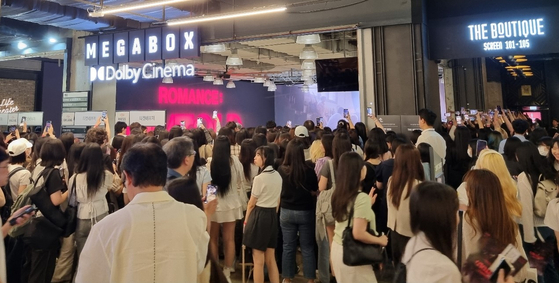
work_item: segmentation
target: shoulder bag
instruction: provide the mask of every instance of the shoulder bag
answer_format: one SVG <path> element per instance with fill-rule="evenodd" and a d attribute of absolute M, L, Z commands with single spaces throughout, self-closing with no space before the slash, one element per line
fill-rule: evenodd
<path fill-rule="evenodd" d="M 353 203 L 349 216 L 347 225 L 343 233 L 342 245 L 343 247 L 343 264 L 350 266 L 370 265 L 383 262 L 383 253 L 384 247 L 374 244 L 367 244 L 357 240 L 353 236 L 353 229 L 350 225 L 354 212 L 354 205 Z M 367 232 L 373 236 L 377 236 L 375 232 L 368 227 Z"/>
<path fill-rule="evenodd" d="M 333 161 L 329 159 L 328 164 L 330 168 L 330 174 L 332 186 L 330 189 L 322 191 L 318 196 L 317 200 L 316 213 L 317 219 L 321 219 L 325 226 L 331 226 L 335 224 L 335 221 L 332 214 L 331 200 L 336 186 L 335 178 L 335 174 L 333 166 Z"/>

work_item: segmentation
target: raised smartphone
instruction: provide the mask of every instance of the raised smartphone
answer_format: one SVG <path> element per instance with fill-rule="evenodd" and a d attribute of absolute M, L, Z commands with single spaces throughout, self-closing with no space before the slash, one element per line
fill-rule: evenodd
<path fill-rule="evenodd" d="M 213 185 L 209 184 L 207 188 L 206 197 L 206 203 L 210 202 L 216 199 L 217 189 L 217 187 Z"/>
<path fill-rule="evenodd" d="M 344 109 L 343 112 L 344 118 L 348 118 L 349 116 L 349 110 L 348 109 Z"/>
<path fill-rule="evenodd" d="M 212 119 L 216 119 L 217 117 L 217 115 L 218 111 L 216 110 L 214 111 L 213 112 Z"/>
<path fill-rule="evenodd" d="M 373 112 L 372 107 L 367 107 L 367 115 L 368 117 L 372 117 L 373 116 Z"/>

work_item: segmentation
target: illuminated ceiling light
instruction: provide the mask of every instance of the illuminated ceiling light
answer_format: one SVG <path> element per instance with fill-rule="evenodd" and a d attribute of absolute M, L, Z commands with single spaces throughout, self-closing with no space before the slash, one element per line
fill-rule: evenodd
<path fill-rule="evenodd" d="M 500 63 L 506 63 L 506 60 L 500 59 L 502 60 L 499 60 Z"/>
<path fill-rule="evenodd" d="M 57 39 L 53 37 L 50 37 L 49 39 L 49 43 L 57 43 Z"/>
<path fill-rule="evenodd" d="M 214 82 L 213 80 L 213 85 L 222 85 L 224 84 L 222 79 L 220 78 L 215 78 Z"/>
<path fill-rule="evenodd" d="M 169 26 L 196 23 L 229 19 L 244 17 L 258 15 L 280 12 L 284 11 L 288 8 L 284 7 L 278 7 L 276 8 L 260 9 L 256 9 L 249 11 L 212 16 L 207 16 L 195 17 L 184 19 L 178 19 L 166 21 Z"/>
<path fill-rule="evenodd" d="M 526 62 L 529 60 L 524 58 L 520 58 L 515 60 L 517 61 L 515 62 Z"/>
<path fill-rule="evenodd" d="M 320 35 L 318 34 L 310 34 L 312 35 L 307 35 L 297 36 L 296 41 L 297 44 L 306 44 L 304 45 L 311 44 L 316 44 L 321 42 Z"/>
<path fill-rule="evenodd" d="M 513 58 L 514 59 L 526 58 L 526 56 L 524 55 L 514 55 Z"/>
<path fill-rule="evenodd" d="M 312 46 L 307 44 L 303 49 L 300 54 L 299 58 L 303 60 L 305 60 L 309 59 L 313 60 L 318 58 L 318 54 L 317 53 Z"/>
<path fill-rule="evenodd" d="M 265 83 L 265 78 L 263 77 L 255 77 L 253 81 L 253 83 Z"/>
<path fill-rule="evenodd" d="M 164 77 L 162 81 L 162 83 L 167 84 L 172 84 L 174 82 L 172 77 Z"/>
<path fill-rule="evenodd" d="M 301 69 L 304 70 L 314 70 L 316 69 L 315 62 L 312 60 L 305 60 L 302 62 Z"/>
<path fill-rule="evenodd" d="M 230 81 L 226 84 L 226 88 L 230 89 L 235 88 L 236 88 L 236 87 L 235 83 L 231 80 L 228 80 Z"/>
<path fill-rule="evenodd" d="M 307 93 L 309 92 L 309 86 L 307 85 L 303 85 L 301 88 L 302 92 Z"/>
<path fill-rule="evenodd" d="M 19 41 L 17 45 L 18 49 L 21 49 L 19 50 L 27 48 L 28 46 L 27 44 L 21 41 Z"/>
<path fill-rule="evenodd" d="M 516 73 L 511 73 L 511 75 L 516 77 L 517 76 L 519 75 Z"/>
<path fill-rule="evenodd" d="M 225 45 L 223 44 L 212 44 L 214 45 L 201 46 L 200 48 L 202 53 L 218 53 L 225 52 L 227 49 Z"/>
<path fill-rule="evenodd" d="M 534 75 L 531 73 L 525 73 L 525 76 L 530 77 Z"/>
<path fill-rule="evenodd" d="M 203 81 L 209 82 L 213 82 L 214 80 L 214 76 L 208 73 L 208 74 L 203 77 Z"/>
<path fill-rule="evenodd" d="M 273 83 L 269 85 L 267 90 L 271 92 L 275 91 L 277 90 L 277 86 L 272 82 Z"/>
<path fill-rule="evenodd" d="M 231 66 L 239 66 L 243 65 L 243 61 L 242 60 L 237 53 L 237 49 L 232 49 L 231 51 L 231 55 L 228 56 L 226 61 L 226 65 Z"/>
<path fill-rule="evenodd" d="M 161 6 L 188 1 L 186 0 L 167 0 L 163 1 L 146 1 L 140 4 L 127 5 L 123 5 L 118 7 L 112 8 L 102 8 L 99 10 L 90 11 L 89 15 L 91 17 L 102 17 L 107 14 L 111 14 L 130 11 L 137 10 L 154 7 L 163 7 Z"/>
<path fill-rule="evenodd" d="M 495 57 L 496 60 L 503 60 L 503 58 L 501 57 Z"/>

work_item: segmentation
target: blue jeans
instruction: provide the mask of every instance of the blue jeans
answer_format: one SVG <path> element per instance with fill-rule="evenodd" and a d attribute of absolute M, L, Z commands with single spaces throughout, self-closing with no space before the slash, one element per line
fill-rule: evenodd
<path fill-rule="evenodd" d="M 316 267 L 315 248 L 315 214 L 314 210 L 310 211 L 299 211 L 282 208 L 280 215 L 280 224 L 283 236 L 282 271 L 283 277 L 291 279 L 295 278 L 296 266 L 297 237 L 299 233 L 299 240 L 302 252 L 304 277 L 308 279 L 314 279 Z"/>

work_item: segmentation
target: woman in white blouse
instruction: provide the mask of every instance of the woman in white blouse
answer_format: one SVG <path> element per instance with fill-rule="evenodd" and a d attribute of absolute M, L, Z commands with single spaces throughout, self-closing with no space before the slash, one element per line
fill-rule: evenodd
<path fill-rule="evenodd" d="M 69 191 L 75 187 L 76 197 L 78 203 L 77 224 L 75 234 L 75 238 L 77 249 L 77 256 L 78 260 L 84 246 L 92 226 L 108 215 L 108 204 L 105 196 L 112 185 L 112 174 L 105 169 L 102 150 L 98 144 L 94 143 L 88 143 L 84 148 L 74 174 L 71 178 L 69 184 Z"/>

